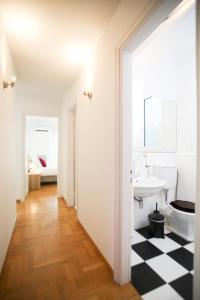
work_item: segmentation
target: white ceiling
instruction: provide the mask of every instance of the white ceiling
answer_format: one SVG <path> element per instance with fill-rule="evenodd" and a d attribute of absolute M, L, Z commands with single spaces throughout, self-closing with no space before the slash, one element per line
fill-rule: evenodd
<path fill-rule="evenodd" d="M 26 96 L 54 98 L 57 100 L 63 97 L 67 88 L 80 71 L 80 64 L 75 65 L 67 59 L 67 51 L 74 45 L 79 44 L 89 46 L 93 46 L 101 35 L 114 12 L 119 4 L 120 0 L 3 0 L 2 9 L 10 46 L 17 72 L 18 88 L 21 96 Z M 33 21 L 35 27 L 35 31 L 31 31 L 25 35 L 8 29 L 9 22 L 16 18 L 21 16 Z"/>

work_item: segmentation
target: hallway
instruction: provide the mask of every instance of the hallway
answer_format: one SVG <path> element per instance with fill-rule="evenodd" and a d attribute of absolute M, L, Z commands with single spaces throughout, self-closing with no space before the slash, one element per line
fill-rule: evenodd
<path fill-rule="evenodd" d="M 171 30 L 181 38 L 180 43 L 175 35 L 169 40 L 165 33 L 160 47 L 150 48 L 152 56 L 145 55 L 146 60 L 140 59 L 136 68 L 132 73 L 133 53 L 137 56 L 143 53 L 143 44 L 160 24 L 173 25 L 191 5 L 195 6 L 195 16 L 192 21 L 200 33 L 200 1 L 190 0 L 54 0 L 2 0 L 0 6 L 0 139 L 1 143 L 0 160 L 0 300 L 57 300 L 128 300 L 141 299 L 142 293 L 133 280 L 131 285 L 131 265 L 135 268 L 137 261 L 132 257 L 135 249 L 131 249 L 131 232 L 136 218 L 134 214 L 137 167 L 133 159 L 135 154 L 145 158 L 141 167 L 152 177 L 156 165 L 176 166 L 181 172 L 180 180 L 175 181 L 182 184 L 183 189 L 174 189 L 181 200 L 191 200 L 197 203 L 194 266 L 194 300 L 199 300 L 200 272 L 200 192 L 195 189 L 197 170 L 200 175 L 200 165 L 195 161 L 200 148 L 200 139 L 195 132 L 200 132 L 200 104 L 200 58 L 197 54 L 192 62 L 182 54 L 184 47 L 193 48 L 196 53 L 200 53 L 199 36 L 189 34 L 190 26 L 185 26 L 182 34 L 177 30 Z M 145 201 L 143 211 L 136 202 L 138 223 L 147 222 L 133 229 L 145 228 L 149 223 L 148 215 L 153 211 L 157 201 L 155 197 L 153 201 Z M 152 115 L 145 100 L 159 98 L 160 108 L 154 123 L 145 113 L 145 108 Z M 160 142 L 152 147 L 152 153 L 146 142 L 146 134 L 152 122 Z M 143 84 L 132 78 L 147 68 L 147 61 L 151 62 Z M 164 181 L 158 189 L 154 186 L 154 196 L 164 201 Z M 134 150 L 134 130 L 138 131 L 139 148 Z M 56 120 L 56 126 L 52 127 L 41 119 Z M 167 48 L 176 53 L 177 58 L 169 59 Z M 166 68 L 160 57 L 160 49 L 167 58 Z M 149 182 L 144 180 L 142 189 L 144 198 L 148 198 L 144 192 Z M 27 126 L 30 119 L 39 119 L 37 124 Z M 141 101 L 132 103 L 135 92 Z M 57 182 L 57 185 L 41 185 L 45 182 Z M 142 277 L 151 284 L 152 276 Z M 153 65 L 155 60 L 159 65 L 158 73 Z M 191 38 L 192 43 L 187 41 L 185 29 Z M 139 125 L 132 126 L 132 115 Z M 182 61 L 188 65 L 184 73 Z M 180 47 L 173 51 L 175 43 Z M 36 136 L 39 147 L 35 147 Z M 145 244 L 152 243 L 145 238 Z M 152 158 L 148 162 L 147 153 Z M 193 87 L 191 93 L 189 81 Z M 198 72 L 191 72 L 196 67 Z M 172 102 L 176 104 L 173 110 Z"/>
<path fill-rule="evenodd" d="M 0 299 L 5 300 L 12 300 L 50 299 L 54 300 L 61 299 L 67 299 L 116 300 L 141 299 L 131 285 L 120 287 L 113 282 L 111 274 L 104 262 L 102 258 L 96 250 L 81 226 L 77 221 L 75 210 L 72 208 L 67 208 L 64 200 L 56 198 L 56 185 L 44 185 L 40 190 L 30 191 L 27 199 L 23 202 L 17 204 L 17 219 L 16 223 L 4 266 L 0 283 Z"/>

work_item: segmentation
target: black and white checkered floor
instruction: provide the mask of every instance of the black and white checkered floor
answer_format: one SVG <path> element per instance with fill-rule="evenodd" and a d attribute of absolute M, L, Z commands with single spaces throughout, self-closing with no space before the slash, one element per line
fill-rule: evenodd
<path fill-rule="evenodd" d="M 144 227 L 133 232 L 131 256 L 131 282 L 138 291 L 144 300 L 192 300 L 193 265 L 194 242 L 193 244 L 183 239 L 171 232 L 165 233 L 165 239 L 156 238 L 152 238 L 149 231 L 149 227 Z"/>

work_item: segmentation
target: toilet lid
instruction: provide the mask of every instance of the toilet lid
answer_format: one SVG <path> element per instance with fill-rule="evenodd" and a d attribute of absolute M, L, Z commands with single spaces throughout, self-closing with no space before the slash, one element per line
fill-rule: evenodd
<path fill-rule="evenodd" d="M 195 213 L 195 203 L 187 201 L 179 200 L 175 200 L 177 201 L 174 201 L 170 203 L 174 208 L 184 212 Z"/>

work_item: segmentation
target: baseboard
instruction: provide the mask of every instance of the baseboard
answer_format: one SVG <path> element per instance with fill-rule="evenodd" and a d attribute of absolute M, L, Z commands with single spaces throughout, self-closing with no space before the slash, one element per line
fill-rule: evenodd
<path fill-rule="evenodd" d="M 66 207 L 70 208 L 74 208 L 74 205 L 69 205 L 68 201 L 61 195 L 59 198 L 63 199 L 65 203 Z"/>
<path fill-rule="evenodd" d="M 89 240 L 90 240 L 94 247 L 96 251 L 102 259 L 104 262 L 108 270 L 112 275 L 113 278 L 113 270 L 112 268 L 104 256 L 95 243 L 88 233 L 87 231 L 79 220 L 77 218 L 77 221 L 87 236 Z M 61 199 L 62 198 L 67 208 L 73 208 L 76 212 L 77 214 L 77 210 L 72 206 L 69 206 L 65 198 L 62 195 Z"/>
<path fill-rule="evenodd" d="M 17 221 L 17 216 L 15 216 L 15 218 L 12 231 L 9 242 L 7 247 L 6 252 L 2 266 L 2 268 L 0 270 L 0 277 L 1 277 L 4 271 L 5 267 L 5 263 L 7 259 L 8 251 L 9 250 L 13 235 L 15 229 L 16 219 Z M 21 201 L 19 200 L 18 200 L 16 201 Z"/>
<path fill-rule="evenodd" d="M 88 238 L 91 242 L 95 248 L 97 252 L 104 262 L 109 272 L 110 272 L 113 278 L 113 270 L 112 268 L 104 256 L 95 243 L 86 230 L 79 220 L 77 220 L 79 224 L 83 230 L 86 234 Z"/>

